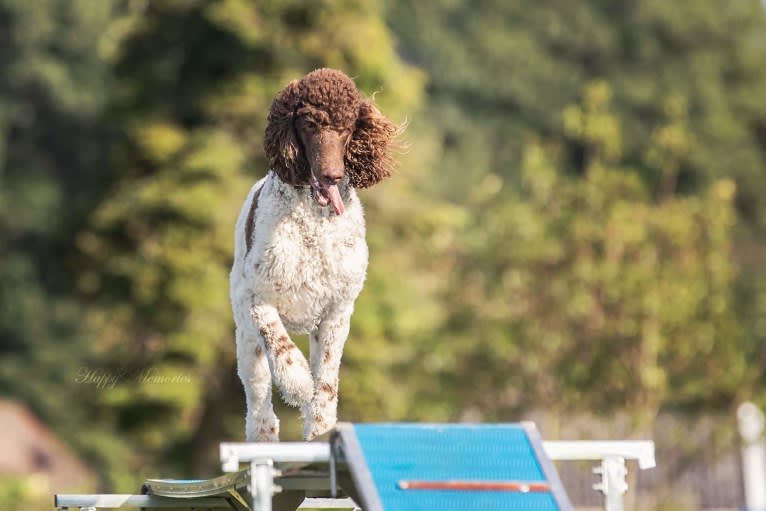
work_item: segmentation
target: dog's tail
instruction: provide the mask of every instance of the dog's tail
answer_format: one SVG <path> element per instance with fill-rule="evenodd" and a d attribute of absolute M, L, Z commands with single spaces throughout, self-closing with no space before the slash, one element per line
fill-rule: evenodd
<path fill-rule="evenodd" d="M 310 402 L 314 394 L 313 381 L 309 364 L 301 351 L 290 338 L 278 315 L 274 312 L 266 317 L 255 318 L 258 324 L 274 382 L 279 389 L 283 399 L 289 406 L 303 406 Z"/>

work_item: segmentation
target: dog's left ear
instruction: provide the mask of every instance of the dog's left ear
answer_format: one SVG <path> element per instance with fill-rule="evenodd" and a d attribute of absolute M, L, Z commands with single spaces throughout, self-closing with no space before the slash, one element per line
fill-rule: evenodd
<path fill-rule="evenodd" d="M 397 136 L 401 133 L 402 129 L 382 115 L 370 100 L 365 100 L 360 104 L 359 111 L 354 132 L 346 150 L 345 159 L 345 164 L 351 185 L 356 188 L 367 188 L 390 176 L 394 162 L 390 154 Z"/>
<path fill-rule="evenodd" d="M 264 148 L 270 167 L 284 182 L 295 185 L 308 182 L 309 174 L 309 166 L 296 134 L 294 124 L 295 114 L 299 104 L 298 80 L 293 80 L 275 97 L 270 107 L 264 139 Z"/>

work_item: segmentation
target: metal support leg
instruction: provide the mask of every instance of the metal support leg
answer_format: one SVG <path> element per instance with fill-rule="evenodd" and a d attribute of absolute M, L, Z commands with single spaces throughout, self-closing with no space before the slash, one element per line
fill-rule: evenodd
<path fill-rule="evenodd" d="M 251 473 L 250 492 L 253 502 L 253 507 L 255 511 L 272 511 L 272 498 L 275 493 L 281 491 L 281 487 L 274 484 L 274 477 L 280 475 L 279 471 L 274 469 L 272 460 L 256 460 L 251 462 Z"/>
<path fill-rule="evenodd" d="M 331 434 L 329 439 L 330 451 L 329 461 L 331 498 L 337 498 L 338 494 L 338 477 L 337 466 L 340 455 L 340 433 L 336 428 Z"/>
<path fill-rule="evenodd" d="M 628 488 L 625 478 L 627 474 L 624 457 L 604 457 L 600 466 L 593 469 L 593 472 L 601 475 L 601 482 L 593 485 L 594 490 L 599 490 L 604 494 L 606 511 L 623 511 L 623 496 L 626 492 Z"/>

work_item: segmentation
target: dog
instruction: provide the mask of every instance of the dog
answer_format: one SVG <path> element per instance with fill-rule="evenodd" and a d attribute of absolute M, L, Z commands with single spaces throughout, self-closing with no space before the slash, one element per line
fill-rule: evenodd
<path fill-rule="evenodd" d="M 234 260 L 230 278 L 230 293 L 236 329 L 237 370 L 244 386 L 247 404 L 246 433 L 247 441 L 279 441 L 279 422 L 272 405 L 272 380 L 279 389 L 285 403 L 301 408 L 304 439 L 309 440 L 330 430 L 337 422 L 337 412 L 340 362 L 356 298 L 363 288 L 368 262 L 363 210 L 355 189 L 370 187 L 391 175 L 393 161 L 390 155 L 401 128 L 383 116 L 375 105 L 361 94 L 351 78 L 340 71 L 323 67 L 289 83 L 273 100 L 267 119 L 264 148 L 271 170 L 251 188 L 236 222 Z M 293 342 L 288 333 L 309 335 L 309 362 Z"/>

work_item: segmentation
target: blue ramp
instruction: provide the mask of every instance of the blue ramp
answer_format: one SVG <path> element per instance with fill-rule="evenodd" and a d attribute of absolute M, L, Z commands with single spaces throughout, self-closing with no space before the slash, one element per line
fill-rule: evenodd
<path fill-rule="evenodd" d="M 568 511 L 573 510 L 554 467 L 543 450 L 540 435 L 532 423 L 492 425 L 436 424 L 339 424 L 336 439 L 347 462 L 364 511 Z"/>

